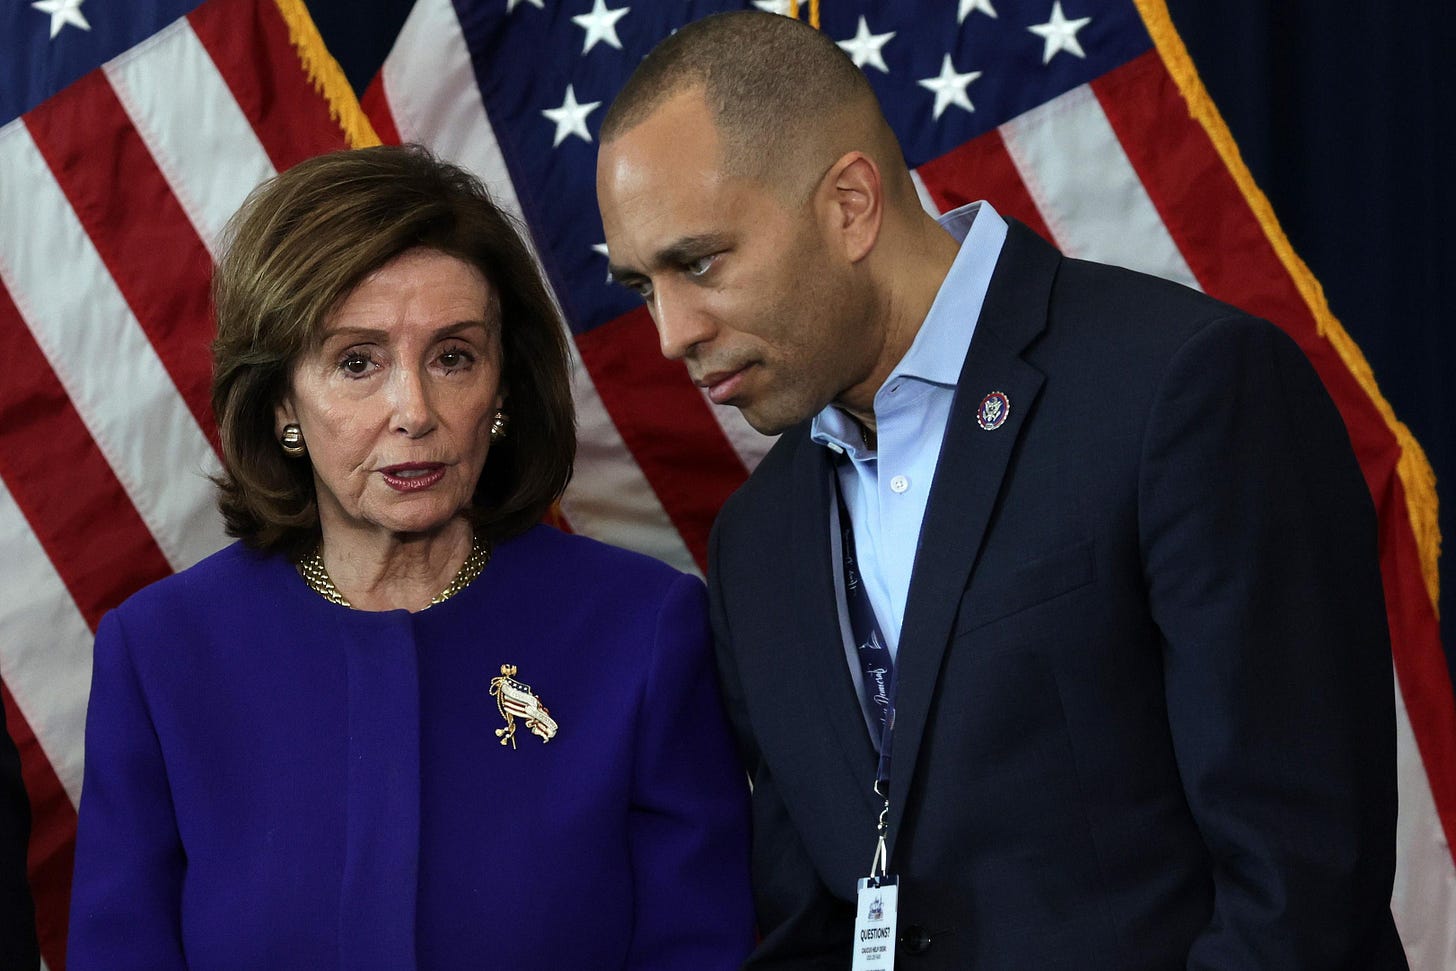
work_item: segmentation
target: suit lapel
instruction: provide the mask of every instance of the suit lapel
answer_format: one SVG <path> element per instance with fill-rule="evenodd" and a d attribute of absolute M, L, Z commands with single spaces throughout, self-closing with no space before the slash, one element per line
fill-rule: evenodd
<path fill-rule="evenodd" d="M 1051 284 L 1060 255 L 1022 225 L 1009 220 L 1010 226 L 960 377 L 921 531 L 897 656 L 896 722 L 893 740 L 890 833 L 891 849 L 900 829 L 941 666 L 958 609 L 995 506 L 1011 456 L 1040 391 L 1045 376 L 1019 357 L 1024 348 L 1045 328 Z M 991 431 L 981 429 L 976 416 L 985 395 L 1002 391 L 1011 406 L 1005 423 Z"/>
<path fill-rule="evenodd" d="M 842 759 L 843 772 L 831 775 L 826 764 L 817 776 L 829 781 L 836 777 L 875 810 L 871 792 L 876 758 L 844 653 L 834 580 L 828 511 L 835 503 L 832 465 L 824 448 L 805 437 L 794 465 L 793 491 L 789 501 L 793 503 L 790 574 L 792 581 L 785 589 L 804 599 L 792 612 L 799 620 L 796 648 L 785 652 L 785 663 L 794 663 L 797 683 L 805 686 L 804 701 L 813 706 L 796 724 L 829 725 Z"/>

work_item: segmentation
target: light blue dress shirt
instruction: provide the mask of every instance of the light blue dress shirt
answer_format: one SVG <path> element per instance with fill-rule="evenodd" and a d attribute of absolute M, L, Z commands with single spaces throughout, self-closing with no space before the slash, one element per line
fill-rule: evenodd
<path fill-rule="evenodd" d="M 833 404 L 817 415 L 811 423 L 811 439 L 849 458 L 838 466 L 838 479 L 853 526 L 858 563 L 870 601 L 892 657 L 896 656 L 913 565 L 924 515 L 959 377 L 1007 230 L 1006 221 L 984 200 L 943 214 L 939 221 L 962 245 L 911 347 L 874 396 L 877 449 L 864 446 L 857 423 Z M 864 704 L 860 670 L 845 607 L 837 509 L 831 506 L 834 567 L 847 660 Z"/>

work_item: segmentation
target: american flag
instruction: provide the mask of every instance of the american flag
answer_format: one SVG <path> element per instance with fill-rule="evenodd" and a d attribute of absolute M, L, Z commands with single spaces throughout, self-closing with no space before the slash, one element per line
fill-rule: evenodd
<path fill-rule="evenodd" d="M 417 0 L 376 78 L 358 99 L 313 26 L 327 0 L 13 1 L 0 14 L 0 679 L 35 815 L 30 861 L 45 963 L 62 970 L 92 634 L 102 614 L 136 588 L 189 565 L 226 543 L 206 476 L 218 467 L 216 430 L 207 402 L 211 329 L 206 290 L 224 222 L 258 182 L 317 152 L 381 141 L 417 141 L 477 172 L 526 226 L 572 333 L 580 440 L 576 476 L 560 507 L 563 526 L 701 571 L 712 516 L 770 445 L 731 410 L 712 407 L 678 364 L 661 360 L 651 323 L 636 297 L 610 285 L 594 194 L 595 135 L 606 105 L 642 54 L 675 27 L 716 10 L 753 6 L 811 21 L 843 46 L 876 88 L 932 211 L 985 197 L 1073 255 L 1144 269 L 1204 290 L 1282 325 L 1307 352 L 1340 407 L 1375 500 L 1399 694 L 1400 856 L 1393 906 L 1414 969 L 1456 967 L 1456 709 L 1437 631 L 1435 483 L 1419 446 L 1386 404 L 1359 350 L 1334 317 L 1243 164 L 1159 0 L 946 0 L 877 4 L 862 0 Z"/>

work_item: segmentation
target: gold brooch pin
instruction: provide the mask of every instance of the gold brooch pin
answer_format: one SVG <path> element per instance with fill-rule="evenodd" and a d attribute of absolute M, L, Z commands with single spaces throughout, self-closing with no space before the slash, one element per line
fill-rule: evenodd
<path fill-rule="evenodd" d="M 500 667 L 501 676 L 493 678 L 490 683 L 490 695 L 496 698 L 498 708 L 505 721 L 505 727 L 496 729 L 495 733 L 503 746 L 508 743 L 515 749 L 516 718 L 522 719 L 529 730 L 548 743 L 557 733 L 558 726 L 550 716 L 549 711 L 534 693 L 530 686 L 514 678 L 518 668 L 514 665 L 505 664 Z"/>

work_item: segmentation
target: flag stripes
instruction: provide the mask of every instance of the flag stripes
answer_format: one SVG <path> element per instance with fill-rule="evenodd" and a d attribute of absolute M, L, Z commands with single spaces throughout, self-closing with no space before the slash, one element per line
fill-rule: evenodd
<path fill-rule="evenodd" d="M 709 530 L 720 506 L 747 477 L 748 470 L 680 362 L 668 361 L 661 356 L 656 330 L 644 307 L 576 337 L 583 361 L 631 455 L 653 489 L 700 570 L 706 569 Z M 682 467 L 686 456 L 691 456 L 692 469 Z"/>
<path fill-rule="evenodd" d="M 1068 255 L 1140 270 L 1197 288 L 1198 283 L 1167 231 L 1089 86 L 1079 86 L 1001 125 L 999 131 L 1026 189 L 1060 248 Z"/>
<path fill-rule="evenodd" d="M 224 226 L 253 187 L 276 172 L 262 142 L 186 19 L 181 19 L 104 66 L 105 74 L 210 254 L 216 259 Z"/>
<path fill-rule="evenodd" d="M 282 171 L 313 155 L 348 147 L 341 126 L 331 116 L 330 107 L 301 68 L 290 31 L 276 3 L 264 2 L 243 5 L 227 0 L 209 0 L 187 16 L 186 21 L 208 59 L 195 65 L 211 79 L 213 72 L 224 82 L 247 124 L 267 154 L 271 170 Z M 170 110 L 176 117 L 206 117 L 207 104 L 197 106 L 198 115 L 192 115 L 185 104 L 173 104 Z M 259 166 L 250 188 L 273 173 Z"/>
<path fill-rule="evenodd" d="M 30 220 L 0 219 L 0 278 L 81 417 L 174 569 L 189 565 L 221 546 L 222 536 L 206 475 L 216 468 L 216 455 L 167 373 L 23 125 L 14 123 L 0 130 L 0 166 L 9 176 L 0 185 L 0 212 L 29 211 Z M 63 478 L 66 465 L 58 460 L 52 468 Z M 30 232 L 33 223 L 48 227 L 45 233 Z M 64 488 L 64 479 L 51 485 Z"/>
<path fill-rule="evenodd" d="M 984 198 L 992 200 L 999 213 L 1016 218 L 1050 242 L 1054 237 L 1027 189 L 999 131 L 992 130 L 957 147 L 917 169 L 920 178 L 937 204 L 936 212 L 945 212 Z"/>
<path fill-rule="evenodd" d="M 1283 323 L 1313 320 L 1310 311 L 1280 264 L 1268 240 L 1200 126 L 1189 116 L 1178 88 L 1154 50 L 1092 82 L 1092 88 L 1126 155 L 1179 251 L 1183 253 L 1203 290 L 1266 319 Z"/>
<path fill-rule="evenodd" d="M 26 125 L 44 160 L 192 414 L 214 448 L 218 445 L 209 398 L 211 314 L 204 287 L 177 285 L 177 281 L 205 281 L 210 277 L 212 261 L 103 74 L 92 72 L 26 116 Z M 93 147 L 98 144 L 109 146 L 106 156 L 98 156 Z M 158 265 L 168 267 L 165 275 L 155 272 Z"/>
<path fill-rule="evenodd" d="M 166 577 L 173 570 L 109 466 L 5 292 L 0 287 L 0 356 L 7 362 L 8 378 L 0 384 L 0 414 L 20 416 L 20 420 L 0 422 L 0 483 L 8 485 L 15 505 L 20 510 L 90 630 L 94 630 L 103 613 L 142 583 Z M 126 571 L 111 569 L 99 550 L 129 565 Z M 24 643 L 0 645 L 0 654 L 21 648 Z"/>

